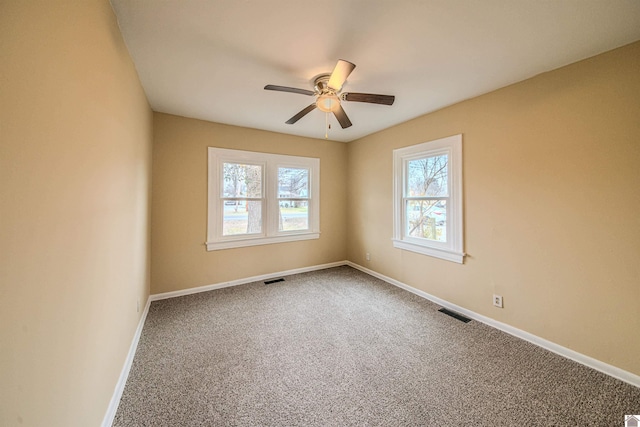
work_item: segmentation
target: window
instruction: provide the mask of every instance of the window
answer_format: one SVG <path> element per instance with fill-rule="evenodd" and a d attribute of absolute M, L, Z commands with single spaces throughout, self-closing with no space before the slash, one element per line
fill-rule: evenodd
<path fill-rule="evenodd" d="M 309 196 L 309 168 L 278 167 L 278 192 L 279 218 L 278 231 L 293 231 L 308 230 L 309 226 L 308 216 Z"/>
<path fill-rule="evenodd" d="M 393 151 L 394 170 L 394 247 L 444 259 L 462 264 L 464 258 L 463 247 L 462 213 L 462 134 L 399 149 Z"/>
<path fill-rule="evenodd" d="M 207 250 L 215 250 L 257 245 L 319 238 L 319 159 L 224 149 L 209 147 L 208 223 Z"/>

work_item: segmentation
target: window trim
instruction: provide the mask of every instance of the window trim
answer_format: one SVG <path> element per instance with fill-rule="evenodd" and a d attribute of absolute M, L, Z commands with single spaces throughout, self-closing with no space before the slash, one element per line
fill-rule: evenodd
<path fill-rule="evenodd" d="M 206 247 L 208 251 L 305 240 L 320 238 L 320 159 L 316 158 L 284 155 L 238 150 L 208 147 L 208 189 L 207 236 Z M 223 208 L 221 193 L 222 189 L 221 174 L 221 167 L 224 162 L 256 164 L 264 165 L 263 172 L 263 202 L 262 232 L 254 234 L 242 234 L 227 236 L 222 236 L 222 220 L 219 214 Z M 309 170 L 308 219 L 309 228 L 305 230 L 279 231 L 278 218 L 279 213 L 278 202 L 278 171 L 279 167 L 287 167 L 304 168 Z"/>
<path fill-rule="evenodd" d="M 462 181 L 462 135 L 460 134 L 393 150 L 393 174 L 394 178 L 393 203 L 393 210 L 394 233 L 392 239 L 394 247 L 458 263 L 463 263 L 465 255 L 463 248 L 463 204 Z M 405 216 L 406 165 L 408 161 L 443 154 L 448 154 L 448 178 L 449 194 L 447 202 L 447 242 L 440 242 L 406 236 Z"/>

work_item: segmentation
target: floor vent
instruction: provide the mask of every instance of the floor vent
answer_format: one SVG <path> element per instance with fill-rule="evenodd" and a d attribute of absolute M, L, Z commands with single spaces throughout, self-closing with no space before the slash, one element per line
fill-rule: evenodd
<path fill-rule="evenodd" d="M 271 284 L 279 282 L 282 282 L 286 280 L 283 278 L 279 278 L 277 279 L 269 280 L 264 282 L 265 285 Z"/>
<path fill-rule="evenodd" d="M 438 311 L 450 316 L 465 323 L 469 323 L 472 319 L 466 317 L 453 311 L 449 310 L 445 308 L 442 308 L 438 310 Z"/>

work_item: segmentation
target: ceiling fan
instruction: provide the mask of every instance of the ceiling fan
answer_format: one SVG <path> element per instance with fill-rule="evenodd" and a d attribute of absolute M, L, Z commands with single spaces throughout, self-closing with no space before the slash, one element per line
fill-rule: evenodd
<path fill-rule="evenodd" d="M 395 96 L 374 94 L 346 92 L 340 92 L 347 78 L 355 68 L 355 64 L 344 60 L 339 60 L 331 74 L 322 74 L 314 79 L 314 91 L 303 89 L 273 85 L 266 85 L 264 89 L 269 90 L 295 93 L 310 96 L 315 96 L 317 100 L 286 121 L 287 124 L 293 124 L 312 111 L 317 108 L 326 113 L 333 113 L 343 129 L 352 126 L 352 124 L 341 105 L 341 101 L 346 101 L 363 102 L 386 105 L 393 105 Z"/>

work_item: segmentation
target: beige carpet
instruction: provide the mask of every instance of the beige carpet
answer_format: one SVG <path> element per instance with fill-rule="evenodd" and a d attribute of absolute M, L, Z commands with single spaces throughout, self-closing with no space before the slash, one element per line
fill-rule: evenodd
<path fill-rule="evenodd" d="M 290 276 L 283 282 L 271 284 L 255 283 L 152 303 L 113 426 L 541 426 L 624 426 L 624 415 L 640 413 L 639 389 L 475 321 L 465 323 L 438 312 L 439 306 L 347 266 Z"/>

